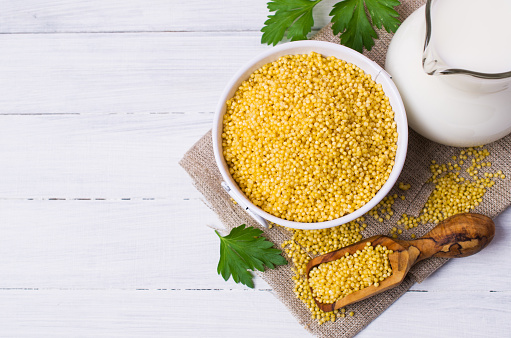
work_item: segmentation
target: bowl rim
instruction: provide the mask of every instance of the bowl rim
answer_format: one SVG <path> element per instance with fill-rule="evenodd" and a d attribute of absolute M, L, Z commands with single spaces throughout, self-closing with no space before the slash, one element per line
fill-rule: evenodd
<path fill-rule="evenodd" d="M 376 63 L 360 53 L 347 47 L 329 42 L 305 40 L 285 43 L 272 48 L 258 55 L 239 69 L 224 88 L 217 105 L 215 112 L 212 133 L 214 155 L 216 163 L 224 181 L 230 186 L 232 194 L 243 203 L 255 214 L 269 221 L 282 226 L 298 229 L 310 230 L 323 229 L 341 225 L 357 219 L 368 212 L 382 200 L 390 191 L 399 177 L 405 161 L 408 143 L 408 125 L 404 105 L 397 88 L 388 73 Z M 285 220 L 272 215 L 255 205 L 247 198 L 229 173 L 222 149 L 221 134 L 226 101 L 231 98 L 242 82 L 246 80 L 251 73 L 268 63 L 276 60 L 281 56 L 286 55 L 307 54 L 313 51 L 323 55 L 328 54 L 356 65 L 366 73 L 371 75 L 374 81 L 382 84 L 385 94 L 389 98 L 394 114 L 394 119 L 397 125 L 398 137 L 396 154 L 393 167 L 388 179 L 371 200 L 363 206 L 353 212 L 336 219 L 321 222 L 309 223 Z"/>

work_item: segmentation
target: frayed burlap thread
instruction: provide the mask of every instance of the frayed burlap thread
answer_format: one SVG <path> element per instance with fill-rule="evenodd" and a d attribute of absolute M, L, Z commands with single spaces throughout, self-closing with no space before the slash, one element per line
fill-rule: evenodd
<path fill-rule="evenodd" d="M 302 326 L 318 337 L 339 338 L 353 337 L 384 311 L 401 296 L 416 282 L 421 282 L 448 260 L 435 258 L 423 261 L 414 266 L 402 284 L 395 288 L 350 306 L 348 311 L 354 311 L 356 315 L 352 317 L 340 318 L 335 323 L 330 322 L 320 325 L 312 319 L 310 312 L 306 307 L 293 293 L 294 284 L 292 277 L 291 265 L 281 266 L 258 274 L 272 287 L 274 295 L 285 305 Z M 370 217 L 366 217 L 368 226 L 363 235 L 367 237 L 379 234 L 388 234 L 403 213 L 417 216 L 435 186 L 427 182 L 431 175 L 429 168 L 432 159 L 440 163 L 448 163 L 452 156 L 458 154 L 461 149 L 441 145 L 426 139 L 409 129 L 409 143 L 406 161 L 398 182 L 411 183 L 411 188 L 404 193 L 395 185 L 389 194 L 407 195 L 405 200 L 397 199 L 393 205 L 394 215 L 389 219 L 381 223 Z M 222 177 L 216 165 L 213 153 L 211 131 L 199 140 L 184 156 L 180 163 L 192 178 L 194 186 L 202 193 L 208 206 L 217 214 L 227 231 L 241 224 L 260 227 L 244 210 L 232 202 L 231 197 L 221 188 Z M 488 189 L 482 202 L 474 211 L 494 218 L 511 204 L 511 172 L 509 168 L 511 161 L 511 134 L 502 139 L 484 147 L 492 154 L 486 159 L 492 163 L 492 171 L 500 170 L 506 175 L 506 179 L 497 179 L 494 187 Z M 378 33 L 380 38 L 370 52 L 364 54 L 383 67 L 386 51 L 392 35 L 380 29 Z M 288 240 L 291 234 L 280 226 L 270 229 L 263 229 L 265 236 L 279 247 L 283 241 Z M 426 1 L 403 1 L 398 10 L 403 20 Z M 333 35 L 331 28 L 327 25 L 313 39 L 339 43 L 339 38 Z M 416 236 L 422 236 L 432 228 L 434 224 L 428 224 L 414 229 Z M 408 232 L 399 238 L 410 239 Z"/>

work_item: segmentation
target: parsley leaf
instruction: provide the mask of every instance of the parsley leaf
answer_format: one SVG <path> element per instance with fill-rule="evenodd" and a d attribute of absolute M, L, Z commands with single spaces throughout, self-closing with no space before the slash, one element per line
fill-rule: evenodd
<path fill-rule="evenodd" d="M 399 13 L 393 9 L 401 3 L 397 0 L 365 0 L 365 2 L 373 23 L 378 29 L 385 28 L 386 31 L 390 33 L 396 31 L 400 24 L 398 17 Z"/>
<path fill-rule="evenodd" d="M 399 15 L 393 8 L 401 3 L 397 0 L 343 0 L 336 4 L 330 13 L 333 25 L 332 29 L 335 35 L 341 33 L 341 43 L 362 53 L 364 47 L 370 51 L 374 43 L 374 39 L 379 38 L 373 27 L 373 25 L 380 29 L 383 27 L 389 32 L 395 32 L 399 26 L 400 22 L 397 18 Z M 365 11 L 366 6 L 372 23 L 369 19 Z"/>
<path fill-rule="evenodd" d="M 335 4 L 330 14 L 332 23 L 332 28 L 335 35 L 341 33 L 341 43 L 362 53 L 364 46 L 368 51 L 373 47 L 374 41 L 378 36 L 374 28 L 384 29 L 388 32 L 395 32 L 399 26 L 398 13 L 393 8 L 400 4 L 400 0 L 342 0 Z M 260 42 L 275 45 L 284 38 L 285 32 L 291 41 L 307 39 L 307 35 L 311 30 L 314 23 L 312 14 L 314 8 L 321 0 L 272 0 L 267 4 L 270 12 L 276 13 L 269 16 L 261 30 L 263 34 Z"/>
<path fill-rule="evenodd" d="M 311 30 L 314 23 L 312 14 L 314 6 L 323 0 L 271 0 L 267 5 L 270 12 L 275 12 L 275 14 L 268 16 L 269 19 L 265 21 L 264 26 L 261 30 L 263 34 L 260 42 L 275 45 L 284 38 L 286 30 L 288 31 L 287 37 L 293 41 L 307 39 L 307 35 Z"/>
<path fill-rule="evenodd" d="M 287 264 L 287 260 L 281 255 L 282 251 L 273 247 L 273 243 L 260 235 L 264 232 L 253 227 L 248 227 L 244 224 L 230 230 L 232 231 L 226 236 L 222 236 L 215 230 L 220 239 L 220 260 L 216 271 L 227 281 L 232 274 L 233 280 L 237 283 L 241 283 L 251 288 L 255 288 L 252 279 L 252 274 L 247 270 L 255 270 L 264 271 L 264 265 L 270 269 L 274 269 L 276 265 L 283 265 Z"/>

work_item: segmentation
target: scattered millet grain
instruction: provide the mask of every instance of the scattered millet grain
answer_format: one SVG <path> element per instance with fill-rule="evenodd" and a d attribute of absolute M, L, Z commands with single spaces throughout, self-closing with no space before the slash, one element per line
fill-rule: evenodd
<path fill-rule="evenodd" d="M 401 181 L 398 185 L 398 188 L 404 191 L 408 190 L 412 187 L 411 186 L 410 184 L 406 184 L 402 182 Z"/>
<path fill-rule="evenodd" d="M 372 216 L 381 223 L 382 221 L 383 223 L 383 218 L 389 220 L 391 216 L 393 216 L 394 212 L 392 209 L 392 207 L 395 201 L 398 197 L 397 193 L 392 195 L 389 195 L 385 197 L 374 207 L 368 212 L 368 215 Z"/>
<path fill-rule="evenodd" d="M 491 166 L 491 162 L 483 162 L 484 159 L 490 155 L 489 151 L 481 147 L 472 147 L 461 151 L 459 156 L 452 156 L 453 160 L 459 159 L 458 163 L 454 163 L 438 164 L 434 159 L 431 163 L 430 168 L 432 175 L 428 182 L 432 183 L 436 186 L 417 217 L 403 214 L 397 225 L 405 224 L 405 229 L 411 229 L 421 224 L 432 223 L 436 224 L 449 217 L 459 213 L 469 212 L 480 204 L 488 188 L 492 187 L 496 182 L 491 178 L 505 178 L 501 170 L 494 173 L 482 172 L 483 168 L 487 171 Z M 461 166 L 466 162 L 470 165 L 465 168 L 465 176 L 462 176 Z"/>

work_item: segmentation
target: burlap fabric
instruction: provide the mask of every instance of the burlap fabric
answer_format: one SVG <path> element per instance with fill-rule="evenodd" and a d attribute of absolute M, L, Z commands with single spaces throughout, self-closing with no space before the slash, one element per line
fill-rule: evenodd
<path fill-rule="evenodd" d="M 334 323 L 328 322 L 320 326 L 311 318 L 309 310 L 294 296 L 291 265 L 283 266 L 259 274 L 272 288 L 276 297 L 286 305 L 289 310 L 305 328 L 319 337 L 353 337 L 386 309 L 412 286 L 416 282 L 421 282 L 438 268 L 444 264 L 447 260 L 438 258 L 423 261 L 414 266 L 405 280 L 400 286 L 349 307 L 350 311 L 354 311 L 356 316 L 339 319 Z M 429 165 L 433 159 L 440 163 L 448 163 L 452 156 L 459 154 L 460 149 L 441 145 L 427 140 L 410 129 L 408 153 L 405 164 L 398 182 L 411 183 L 411 189 L 407 191 L 405 200 L 397 199 L 393 207 L 395 216 L 381 224 L 371 217 L 366 217 L 368 226 L 363 235 L 367 237 L 378 234 L 388 234 L 391 227 L 395 226 L 396 222 L 403 213 L 417 215 L 433 189 L 433 185 L 426 182 L 431 175 Z M 195 186 L 203 195 L 208 206 L 217 213 L 227 230 L 242 224 L 259 227 L 257 223 L 243 210 L 232 202 L 229 196 L 220 185 L 222 178 L 217 168 L 213 154 L 211 132 L 208 132 L 186 153 L 180 163 L 192 178 Z M 501 170 L 506 176 L 505 180 L 497 179 L 495 184 L 485 195 L 483 201 L 474 211 L 492 217 L 496 216 L 511 204 L 511 171 L 508 165 L 511 161 L 511 134 L 502 139 L 484 147 L 492 153 L 487 159 L 492 163 L 491 172 Z M 378 31 L 380 38 L 370 52 L 364 54 L 383 66 L 387 48 L 392 35 L 384 31 Z M 278 246 L 291 235 L 284 229 L 279 227 L 263 230 L 266 237 Z M 403 1 L 398 10 L 402 21 L 425 1 Z M 339 38 L 334 35 L 328 25 L 316 35 L 314 39 L 339 43 Z M 416 236 L 422 236 L 435 225 L 430 224 L 414 229 Z M 395 186 L 390 193 L 404 193 Z M 406 233 L 399 238 L 410 239 Z"/>

